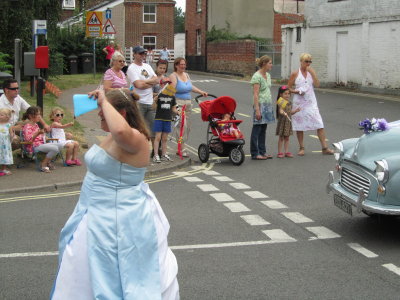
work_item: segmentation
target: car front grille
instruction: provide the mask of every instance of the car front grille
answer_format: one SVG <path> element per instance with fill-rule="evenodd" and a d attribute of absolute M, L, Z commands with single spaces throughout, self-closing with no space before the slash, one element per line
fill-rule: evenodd
<path fill-rule="evenodd" d="M 346 168 L 343 168 L 341 174 L 341 185 L 348 190 L 356 194 L 358 194 L 359 190 L 362 188 L 364 191 L 365 196 L 368 196 L 370 187 L 370 180 L 367 178 L 363 176 L 358 174 L 351 170 Z"/>

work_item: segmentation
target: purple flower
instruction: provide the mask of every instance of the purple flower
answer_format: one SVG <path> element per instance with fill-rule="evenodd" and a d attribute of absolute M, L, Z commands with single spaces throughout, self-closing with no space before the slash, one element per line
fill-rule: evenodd
<path fill-rule="evenodd" d="M 384 131 L 388 129 L 389 128 L 388 124 L 386 120 L 382 118 L 383 119 L 377 119 L 377 127 L 378 131 Z"/>
<path fill-rule="evenodd" d="M 383 119 L 377 119 L 373 118 L 372 120 L 366 119 L 363 121 L 362 121 L 359 123 L 360 129 L 363 129 L 365 134 L 368 134 L 373 131 L 384 131 L 390 129 L 386 120 L 382 118 Z"/>

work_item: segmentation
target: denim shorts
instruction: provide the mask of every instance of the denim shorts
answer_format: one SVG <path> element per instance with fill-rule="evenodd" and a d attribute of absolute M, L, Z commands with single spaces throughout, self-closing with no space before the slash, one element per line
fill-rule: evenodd
<path fill-rule="evenodd" d="M 153 132 L 161 132 L 170 133 L 171 131 L 171 121 L 155 120 L 154 119 L 153 128 Z"/>

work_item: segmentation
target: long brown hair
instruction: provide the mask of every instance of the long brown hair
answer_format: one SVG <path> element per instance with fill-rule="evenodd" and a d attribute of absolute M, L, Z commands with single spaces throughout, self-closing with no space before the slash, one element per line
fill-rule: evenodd
<path fill-rule="evenodd" d="M 40 107 L 34 106 L 30 106 L 23 115 L 22 118 L 22 120 L 26 120 L 29 119 L 29 116 L 34 116 L 41 113 L 41 111 Z"/>
<path fill-rule="evenodd" d="M 106 95 L 107 99 L 113 106 L 117 111 L 124 110 L 126 111 L 126 120 L 131 127 L 136 129 L 145 136 L 149 141 L 150 137 L 149 130 L 138 108 L 134 97 L 129 89 L 116 89 L 109 91 Z"/>

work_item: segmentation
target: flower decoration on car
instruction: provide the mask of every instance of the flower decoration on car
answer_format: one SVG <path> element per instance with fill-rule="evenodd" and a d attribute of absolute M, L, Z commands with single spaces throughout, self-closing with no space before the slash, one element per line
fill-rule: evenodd
<path fill-rule="evenodd" d="M 389 127 L 387 121 L 384 119 L 383 118 L 379 119 L 372 118 L 371 120 L 367 119 L 364 120 L 359 123 L 360 129 L 364 129 L 363 130 L 365 134 L 369 134 L 371 132 L 384 131 L 389 129 Z"/>

